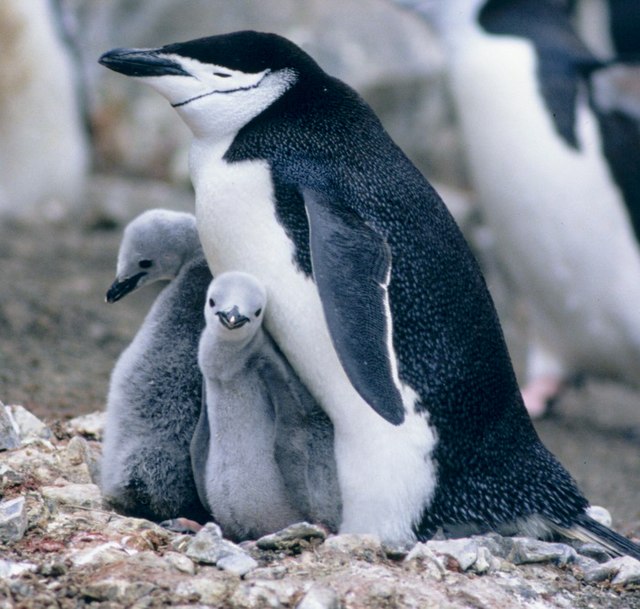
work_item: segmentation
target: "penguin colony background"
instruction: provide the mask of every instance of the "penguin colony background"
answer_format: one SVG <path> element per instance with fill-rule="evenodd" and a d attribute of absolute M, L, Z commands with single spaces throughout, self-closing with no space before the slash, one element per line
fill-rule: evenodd
<path fill-rule="evenodd" d="M 197 227 L 204 252 L 214 276 L 233 270 L 253 274 L 266 289 L 268 304 L 264 323 L 284 357 L 333 424 L 336 473 L 342 504 L 339 532 L 373 532 L 389 543 L 406 543 L 432 536 L 439 529 L 453 535 L 494 530 L 505 533 L 556 534 L 597 541 L 613 552 L 640 556 L 639 547 L 588 517 L 588 504 L 567 472 L 541 444 L 527 415 L 492 303 L 477 264 L 437 193 L 390 139 L 373 113 L 351 88 L 328 75 L 302 50 L 280 36 L 247 31 L 172 44 L 156 49 L 116 49 L 101 56 L 102 65 L 145 82 L 165 96 L 193 133 L 190 167 L 196 194 Z M 205 395 L 202 407 L 216 408 Z M 290 463 L 277 463 L 283 475 Z M 494 3 L 499 13 L 506 3 Z"/>

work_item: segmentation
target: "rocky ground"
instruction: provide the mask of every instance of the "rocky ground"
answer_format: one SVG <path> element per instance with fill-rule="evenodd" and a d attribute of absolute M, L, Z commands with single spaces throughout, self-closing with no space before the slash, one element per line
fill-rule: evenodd
<path fill-rule="evenodd" d="M 454 540 L 434 540 L 408 548 L 386 548 L 374 536 L 328 535 L 322 528 L 303 523 L 239 546 L 223 539 L 217 526 L 210 522 L 194 536 L 171 532 L 149 521 L 119 516 L 104 507 L 95 479 L 99 468 L 101 413 L 79 417 L 49 428 L 22 407 L 0 407 L 0 449 L 6 448 L 0 466 L 0 608 L 71 608 L 86 606 L 108 609 L 119 607 L 146 608 L 172 606 L 315 609 L 417 607 L 496 609 L 525 607 L 546 608 L 640 608 L 640 561 L 626 557 L 610 559 L 594 546 L 571 547 L 567 545 L 493 535 Z"/>
<path fill-rule="evenodd" d="M 240 562 L 252 557 L 258 565 L 241 577 L 195 555 L 191 539 L 168 532 L 148 522 L 121 517 L 103 509 L 98 489 L 92 481 L 99 454 L 98 429 L 70 426 L 71 418 L 103 409 L 111 367 L 136 330 L 158 290 L 149 287 L 112 306 L 104 303 L 104 295 L 114 276 L 117 249 L 124 223 L 143 209 L 154 206 L 190 209 L 191 193 L 152 182 L 141 182 L 101 176 L 92 179 L 84 208 L 63 218 L 53 205 L 39 224 L 0 223 L 0 399 L 6 404 L 20 404 L 42 419 L 49 427 L 17 448 L 0 454 L 1 500 L 0 539 L 0 607 L 73 607 L 88 603 L 105 607 L 128 606 L 203 605 L 249 607 L 356 607 L 640 607 L 633 565 L 615 563 L 602 569 L 562 547 L 527 550 L 529 559 L 520 560 L 521 546 L 507 540 L 476 540 L 461 548 L 420 547 L 408 557 L 386 552 L 375 540 L 338 537 L 301 541 L 297 549 L 264 550 L 251 543 Z M 535 423 L 544 441 L 565 464 L 593 503 L 608 507 L 619 532 L 640 537 L 640 415 L 638 391 L 615 384 L 592 380 L 565 393 L 551 417 Z M 522 352 L 517 308 L 508 299 L 509 290 L 492 280 L 494 267 L 487 267 L 517 366 Z M 215 541 L 215 530 L 204 533 Z"/>

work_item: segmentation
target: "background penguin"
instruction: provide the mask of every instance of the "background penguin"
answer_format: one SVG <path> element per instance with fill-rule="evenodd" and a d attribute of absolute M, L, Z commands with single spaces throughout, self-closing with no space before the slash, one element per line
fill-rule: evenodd
<path fill-rule="evenodd" d="M 497 253 L 516 286 L 530 306 L 531 332 L 525 400 L 533 416 L 542 413 L 565 379 L 581 372 L 622 378 L 637 385 L 640 367 L 640 254 L 637 246 L 640 229 L 640 97 L 637 77 L 620 65 L 600 63 L 573 31 L 567 10 L 554 0 L 455 0 L 445 3 L 407 2 L 422 11 L 441 33 L 446 51 L 449 79 L 460 122 L 473 183 L 486 220 L 495 237 Z M 636 93 L 624 94 L 624 89 L 635 77 Z"/>
<path fill-rule="evenodd" d="M 174 279 L 157 298 L 134 339 L 117 361 L 112 373 L 107 402 L 102 464 L 101 485 L 105 497 L 119 512 L 158 521 L 184 516 L 202 523 L 208 519 L 208 514 L 200 503 L 192 474 L 189 447 L 201 407 L 202 378 L 197 363 L 198 340 L 204 324 L 202 313 L 206 291 L 212 277 L 202 253 L 193 215 L 154 208 L 141 214 L 126 227 L 118 256 L 117 278 L 107 293 L 107 301 L 114 302 L 145 284 L 162 279 Z"/>
<path fill-rule="evenodd" d="M 200 495 L 226 536 L 236 539 L 256 538 L 303 520 L 321 521 L 336 530 L 340 516 L 340 504 L 333 451 L 333 435 L 331 423 L 306 390 L 262 326 L 267 301 L 265 290 L 252 275 L 230 271 L 219 276 L 209 286 L 204 312 L 206 323 L 199 345 L 198 362 L 205 380 L 205 403 L 191 446 L 194 473 Z"/>
<path fill-rule="evenodd" d="M 190 164 L 196 195 L 198 226 L 206 255 L 215 273 L 235 269 L 253 273 L 267 288 L 270 303 L 266 323 L 280 349 L 334 423 L 336 457 L 343 508 L 340 532 L 370 532 L 389 542 L 407 542 L 432 535 L 437 529 L 522 530 L 537 522 L 539 531 L 560 530 L 571 536 L 585 532 L 620 551 L 637 552 L 636 546 L 586 517 L 587 503 L 569 475 L 539 441 L 522 402 L 495 310 L 476 262 L 441 199 L 389 137 L 369 107 L 347 85 L 325 74 L 313 59 L 287 40 L 272 34 L 239 32 L 150 49 L 116 49 L 102 56 L 103 65 L 149 83 L 169 100 L 194 133 Z"/>

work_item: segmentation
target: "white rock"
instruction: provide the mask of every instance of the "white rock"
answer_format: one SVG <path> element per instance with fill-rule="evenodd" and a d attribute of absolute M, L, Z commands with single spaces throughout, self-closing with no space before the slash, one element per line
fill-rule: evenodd
<path fill-rule="evenodd" d="M 16 498 L 4 501 L 0 503 L 0 542 L 5 543 L 10 543 L 18 541 L 24 536 L 28 523 L 24 497 L 16 497 Z"/>
<path fill-rule="evenodd" d="M 175 594 L 186 599 L 191 597 L 197 595 L 200 602 L 208 605 L 221 606 L 227 595 L 227 586 L 225 582 L 220 580 L 199 577 L 186 579 L 177 584 L 175 590 Z"/>
<path fill-rule="evenodd" d="M 235 556 L 242 556 L 249 559 L 255 563 L 247 553 L 237 545 L 223 538 L 221 532 L 220 527 L 214 523 L 207 523 L 193 538 L 188 545 L 185 552 L 187 556 L 197 562 L 217 565 L 223 559 Z M 243 562 L 243 569 L 249 566 L 249 561 L 245 560 L 237 559 L 237 561 L 227 560 L 226 563 L 231 568 L 240 568 L 240 563 Z M 256 567 L 257 563 L 249 569 Z"/>
<path fill-rule="evenodd" d="M 467 538 L 455 539 L 439 541 L 428 541 L 427 546 L 437 555 L 450 557 L 456 560 L 462 571 L 466 571 L 475 563 L 478 558 L 478 546 L 476 542 Z"/>
<path fill-rule="evenodd" d="M 242 553 L 244 554 L 232 554 L 222 557 L 216 562 L 216 566 L 221 569 L 241 577 L 258 567 L 258 563 L 250 555 Z"/>
<path fill-rule="evenodd" d="M 10 405 L 6 407 L 16 424 L 18 429 L 21 440 L 26 440 L 30 438 L 36 438 L 49 439 L 52 437 L 52 433 L 48 426 L 21 405 Z"/>
<path fill-rule="evenodd" d="M 375 554 L 382 553 L 382 546 L 380 540 L 376 535 L 368 534 L 338 534 L 340 535 L 329 536 L 321 547 L 321 552 L 337 552 L 356 555 L 366 553 L 371 553 Z"/>
<path fill-rule="evenodd" d="M 599 523 L 607 527 L 611 527 L 612 523 L 612 518 L 610 512 L 605 508 L 601 506 L 590 506 L 586 511 L 588 516 L 595 520 Z"/>
<path fill-rule="evenodd" d="M 1 559 L 0 560 L 0 579 L 5 579 L 13 577 L 29 571 L 34 571 L 38 565 L 28 562 L 17 562 Z"/>
<path fill-rule="evenodd" d="M 632 584 L 636 584 L 640 582 L 640 561 L 630 556 L 623 556 L 613 560 L 617 562 L 618 571 L 612 581 L 612 584 L 620 584 L 625 585 Z"/>
<path fill-rule="evenodd" d="M 65 506 L 98 509 L 102 506 L 102 498 L 99 487 L 94 484 L 68 484 L 64 486 L 48 486 L 42 487 L 41 492 L 46 501 L 56 507 Z"/>
<path fill-rule="evenodd" d="M 296 609 L 339 609 L 340 605 L 339 595 L 332 588 L 316 584 L 311 587 L 296 607 Z"/>
<path fill-rule="evenodd" d="M 75 566 L 94 565 L 101 565 L 110 564 L 121 561 L 129 555 L 120 544 L 112 541 L 78 551 L 70 557 Z"/>
<path fill-rule="evenodd" d="M 195 565 L 193 561 L 183 554 L 176 552 L 165 552 L 163 557 L 170 566 L 179 572 L 191 575 L 195 575 Z"/>
<path fill-rule="evenodd" d="M 93 439 L 101 440 L 104 427 L 105 415 L 104 411 L 97 411 L 92 413 L 74 418 L 67 422 L 67 427 L 72 433 Z"/>
<path fill-rule="evenodd" d="M 0 401 L 0 451 L 7 450 L 11 450 L 19 447 L 20 443 L 19 430 L 7 406 L 6 408 Z"/>

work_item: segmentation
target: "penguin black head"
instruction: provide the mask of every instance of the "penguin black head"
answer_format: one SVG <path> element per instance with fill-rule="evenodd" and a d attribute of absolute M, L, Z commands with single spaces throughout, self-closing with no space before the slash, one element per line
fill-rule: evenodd
<path fill-rule="evenodd" d="M 293 86 L 305 74 L 320 70 L 314 60 L 295 45 L 283 37 L 274 34 L 251 31 L 243 31 L 171 44 L 155 49 L 115 49 L 104 54 L 99 60 L 101 64 L 117 72 L 143 80 L 164 96 L 180 113 L 195 134 L 222 135 L 235 132 L 256 116 Z"/>
<path fill-rule="evenodd" d="M 208 290 L 205 307 L 205 318 L 208 328 L 222 341 L 236 341 L 249 338 L 255 334 L 261 325 L 267 298 L 265 288 L 251 275 L 239 272 L 227 272 L 215 278 L 211 283 Z"/>

